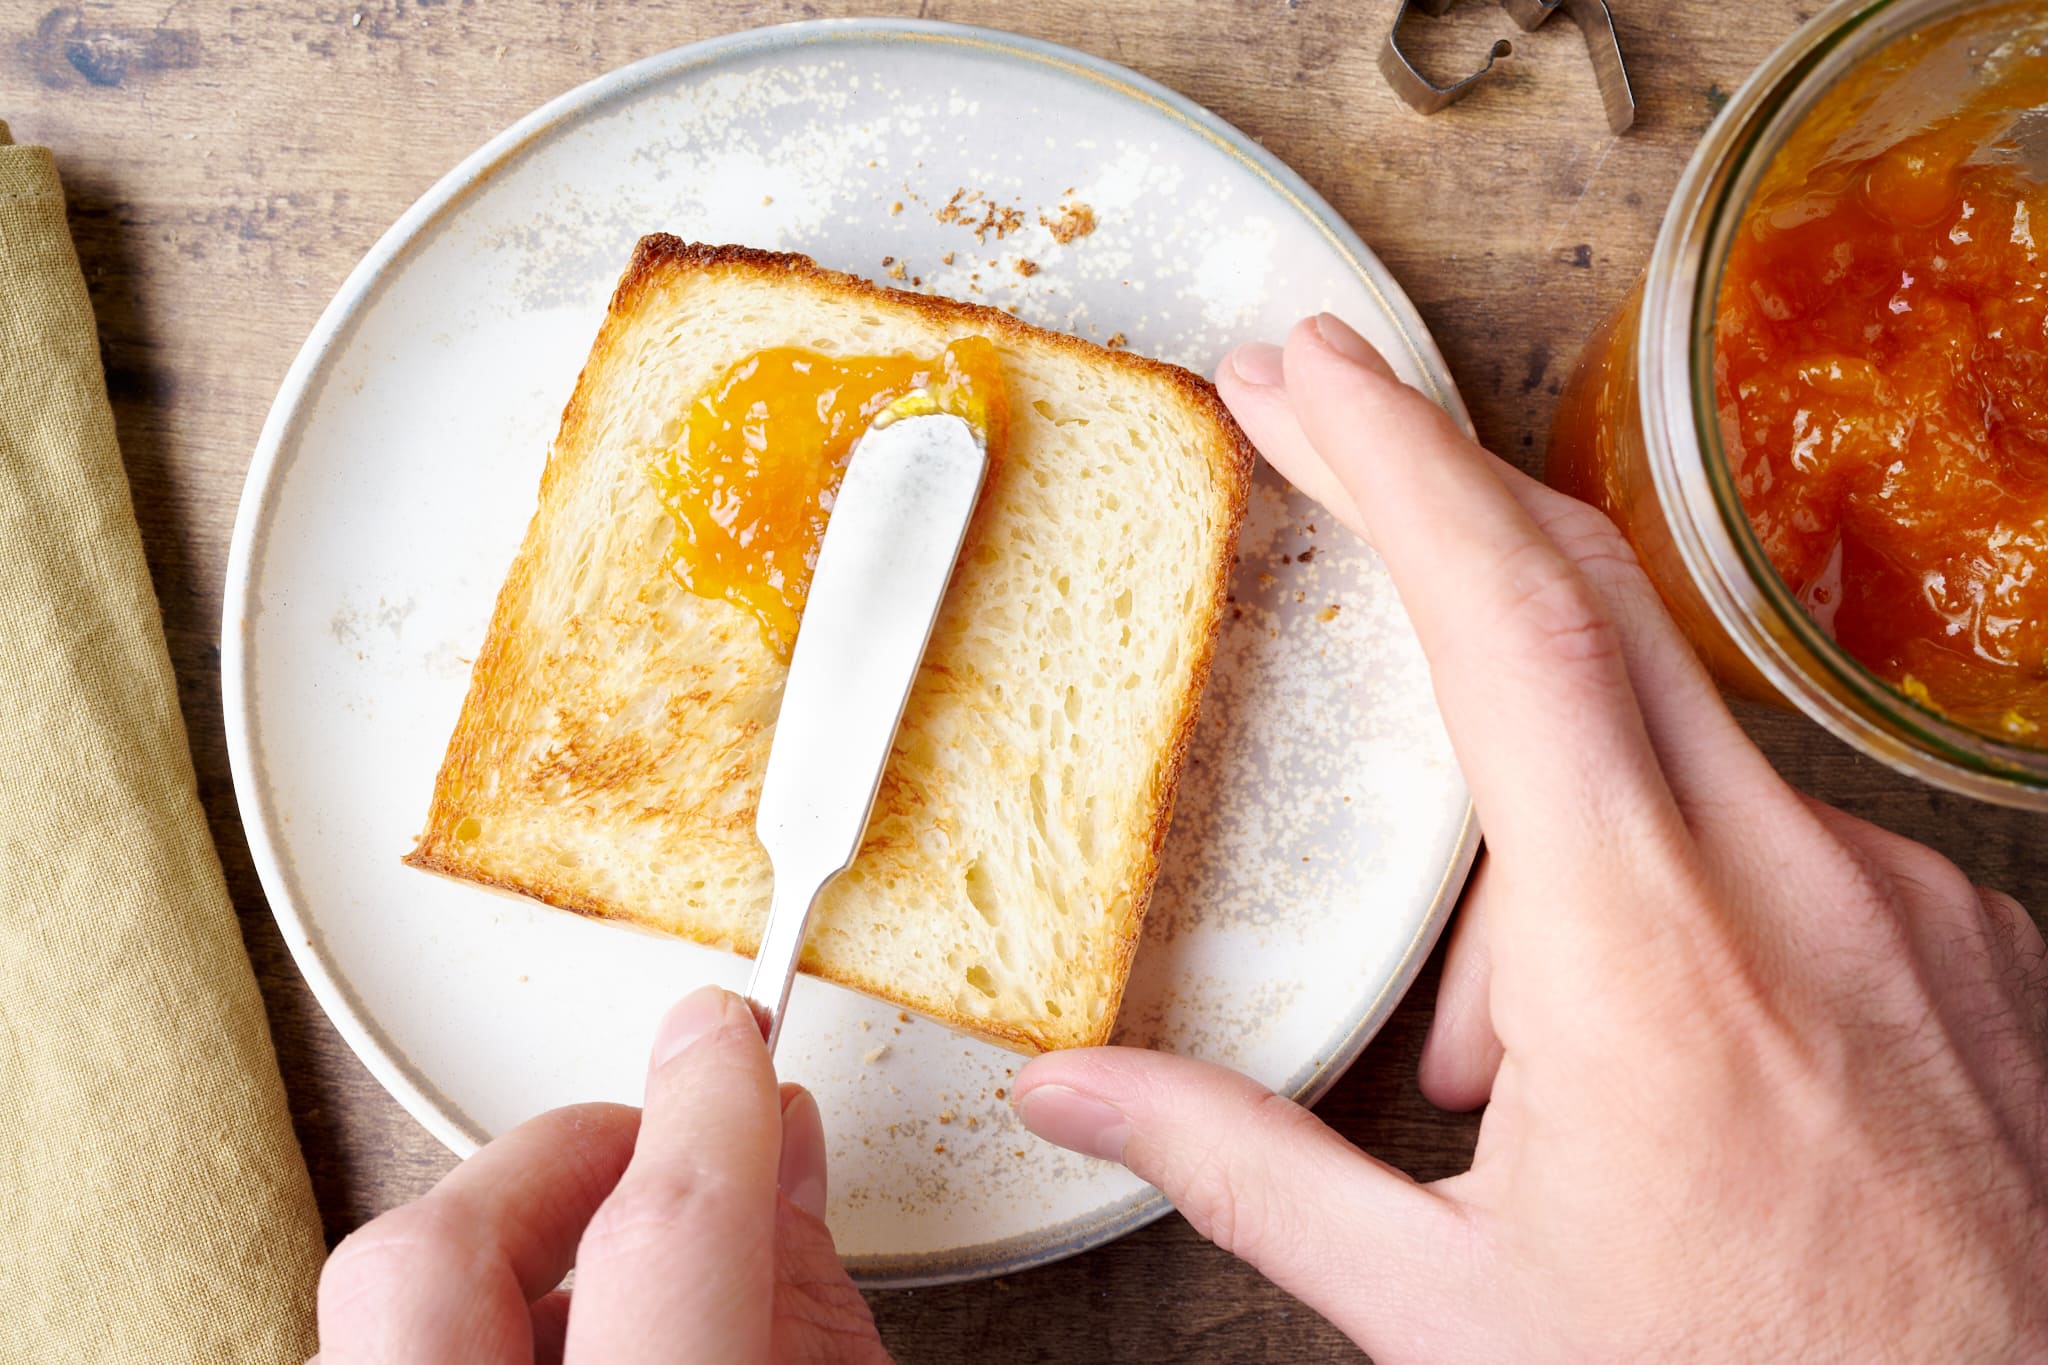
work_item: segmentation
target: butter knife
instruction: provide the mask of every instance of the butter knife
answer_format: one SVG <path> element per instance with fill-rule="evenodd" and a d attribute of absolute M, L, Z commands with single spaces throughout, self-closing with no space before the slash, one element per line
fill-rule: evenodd
<path fill-rule="evenodd" d="M 862 840 L 907 699 L 939 611 L 987 470 L 985 443 L 968 422 L 955 415 L 934 413 L 901 417 L 870 429 L 855 446 L 831 509 L 792 654 L 754 826 L 774 870 L 771 902 L 746 995 L 760 1020 L 771 1055 L 777 1043 L 813 906 L 822 890 L 851 864 Z"/>

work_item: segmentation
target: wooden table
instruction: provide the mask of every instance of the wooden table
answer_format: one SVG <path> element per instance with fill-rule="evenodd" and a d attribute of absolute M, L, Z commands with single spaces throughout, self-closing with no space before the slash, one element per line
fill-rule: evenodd
<path fill-rule="evenodd" d="M 856 10 L 835 0 L 634 4 L 612 1 L 477 5 L 468 0 L 113 2 L 15 13 L 0 26 L 0 110 L 21 140 L 55 148 L 100 324 L 117 422 L 166 623 L 205 799 L 268 1006 L 280 1058 L 330 1238 L 430 1186 L 451 1158 L 378 1087 L 326 1021 L 286 955 L 251 866 L 229 777 L 220 707 L 218 631 L 228 538 L 248 459 L 273 392 L 314 319 L 358 258 L 411 201 L 474 146 L 546 99 L 620 64 L 679 44 L 752 26 Z M 1258 138 L 1333 202 L 1406 285 L 1436 336 L 1491 448 L 1538 468 L 1552 407 L 1580 340 L 1636 278 L 1682 162 L 1729 92 L 1807 15 L 1802 6 L 1728 5 L 1716 0 L 1614 0 L 1643 107 L 1636 132 L 1609 137 L 1577 33 L 1566 23 L 1523 39 L 1506 74 L 1465 104 L 1430 121 L 1411 115 L 1379 81 L 1374 58 L 1394 0 L 1257 0 L 1245 3 L 885 0 L 869 10 L 1010 27 L 1119 61 L 1192 97 Z M 903 1361 L 1330 1359 L 1349 1350 L 1327 1325 L 1171 1219 L 1093 1253 L 1006 1281 L 873 1296 L 884 1338 Z M 1744 717 L 1789 777 L 1808 791 L 1943 849 L 1976 878 L 2048 907 L 2048 855 L 2040 820 L 1945 797 L 1856 758 L 1797 717 Z M 1434 993 L 1435 963 L 1419 987 L 1320 1112 L 1344 1134 L 1423 1179 L 1463 1168 L 1477 1119 L 1434 1112 L 1412 1080 Z M 1473 3 L 1417 33 L 1427 66 L 1466 70 L 1508 23 L 1495 7 Z"/>

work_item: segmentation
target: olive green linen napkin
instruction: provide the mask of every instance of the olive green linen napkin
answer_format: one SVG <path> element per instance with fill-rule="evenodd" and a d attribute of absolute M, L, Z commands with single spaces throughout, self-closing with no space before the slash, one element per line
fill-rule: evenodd
<path fill-rule="evenodd" d="M 13 146 L 0 122 L 0 1362 L 303 1361 L 314 1348 L 310 1310 L 324 1246 L 305 1166 L 294 1137 L 264 1013 L 200 804 L 158 611 L 115 439 L 90 303 L 68 230 L 56 166 L 47 148 Z"/>

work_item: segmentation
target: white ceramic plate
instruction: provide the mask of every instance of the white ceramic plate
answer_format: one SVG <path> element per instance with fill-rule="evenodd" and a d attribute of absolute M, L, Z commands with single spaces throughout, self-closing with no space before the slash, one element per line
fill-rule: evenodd
<path fill-rule="evenodd" d="M 802 250 L 829 266 L 877 276 L 900 264 L 906 284 L 1010 306 L 1033 322 L 1107 339 L 1207 372 L 1235 340 L 1277 336 L 1301 314 L 1331 308 L 1363 328 L 1406 376 L 1464 416 L 1413 308 L 1362 244 L 1302 182 L 1238 132 L 1152 82 L 1089 57 L 1009 35 L 936 24 L 823 22 L 746 33 L 643 61 L 559 98 L 480 149 L 409 210 L 352 273 L 295 361 L 262 433 L 234 534 L 224 626 L 225 707 L 238 795 L 265 892 L 320 1003 L 381 1082 L 457 1153 L 561 1102 L 637 1098 L 645 1048 L 663 1008 L 696 983 L 743 983 L 741 959 L 475 890 L 404 869 L 498 586 L 531 514 L 546 450 L 618 273 L 642 233 Z M 1375 559 L 1265 473 L 1242 536 L 1242 568 L 1120 1029 L 1124 1040 L 1218 1059 L 1298 1097 L 1319 1095 L 1380 1026 L 1434 940 L 1473 854 L 1471 817 L 1412 634 Z M 1101 1243 L 1162 1213 L 1161 1197 L 1120 1170 L 1038 1145 L 999 1098 L 1019 1060 L 834 987 L 801 980 L 781 1050 L 784 1073 L 815 1088 L 832 1138 L 834 1232 L 855 1273 L 870 1284 L 924 1283 L 1015 1270 Z M 1045 223 L 1074 203 L 1093 210 L 1094 232 L 1060 243 Z M 974 233 L 992 205 L 1021 215 L 1015 231 Z"/>

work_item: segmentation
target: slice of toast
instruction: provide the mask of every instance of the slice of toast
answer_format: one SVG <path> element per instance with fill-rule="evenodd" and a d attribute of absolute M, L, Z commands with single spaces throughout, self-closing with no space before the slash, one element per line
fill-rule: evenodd
<path fill-rule="evenodd" d="M 640 241 L 566 409 L 541 482 L 539 507 L 500 595 L 411 865 L 751 954 L 768 907 L 771 870 L 751 828 L 786 668 L 753 616 L 682 588 L 666 566 L 674 526 L 649 482 L 650 461 L 675 440 L 686 405 L 741 356 L 786 345 L 845 355 L 936 354 L 949 340 L 979 333 L 996 343 L 1011 414 L 1007 450 L 988 486 L 910 701 L 860 854 L 817 904 L 803 968 L 1015 1049 L 1031 1051 L 1103 1042 L 1120 1003 L 1225 600 L 1253 452 L 1208 383 L 1181 369 L 1029 326 L 998 310 L 878 287 L 795 256 L 692 244 L 659 234 Z"/>

